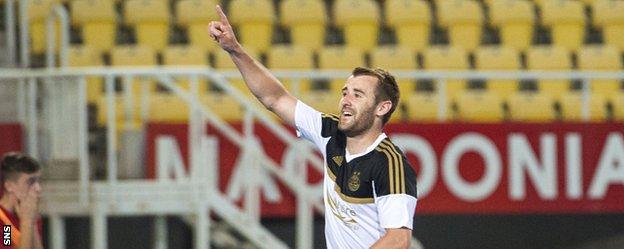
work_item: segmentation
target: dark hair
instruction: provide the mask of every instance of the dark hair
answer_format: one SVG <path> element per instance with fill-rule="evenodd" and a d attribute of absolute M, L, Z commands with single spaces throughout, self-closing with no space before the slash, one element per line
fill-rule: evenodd
<path fill-rule="evenodd" d="M 2 189 L 6 180 L 13 179 L 20 173 L 24 173 L 29 174 L 34 173 L 40 170 L 40 164 L 33 158 L 24 154 L 16 152 L 9 152 L 4 155 L 0 164 L 0 184 L 2 184 Z"/>
<path fill-rule="evenodd" d="M 382 101 L 390 100 L 392 102 L 392 106 L 388 113 L 385 114 L 383 118 L 383 124 L 386 124 L 395 110 L 398 105 L 400 94 L 398 86 L 396 81 L 394 77 L 387 71 L 378 67 L 373 69 L 364 67 L 356 67 L 352 73 L 353 76 L 366 75 L 375 77 L 379 80 L 375 91 L 376 105 Z"/>

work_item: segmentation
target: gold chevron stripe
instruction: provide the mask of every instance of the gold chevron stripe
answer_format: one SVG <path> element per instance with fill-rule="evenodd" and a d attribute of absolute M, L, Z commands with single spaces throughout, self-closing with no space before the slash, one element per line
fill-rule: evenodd
<path fill-rule="evenodd" d="M 380 144 L 381 149 L 377 149 L 378 151 L 383 152 L 386 156 L 388 160 L 388 167 L 389 171 L 388 175 L 389 179 L 389 193 L 394 195 L 396 191 L 395 186 L 395 179 L 394 170 L 396 162 L 395 158 L 390 151 L 390 149 L 385 146 L 386 145 Z"/>
<path fill-rule="evenodd" d="M 393 153 L 397 158 L 399 163 L 398 166 L 397 173 L 396 171 L 397 177 L 398 193 L 406 193 L 405 189 L 404 168 L 403 162 L 401 154 L 397 151 L 395 146 L 387 140 L 385 140 L 381 142 L 385 144 L 390 148 L 391 148 L 394 153 Z"/>

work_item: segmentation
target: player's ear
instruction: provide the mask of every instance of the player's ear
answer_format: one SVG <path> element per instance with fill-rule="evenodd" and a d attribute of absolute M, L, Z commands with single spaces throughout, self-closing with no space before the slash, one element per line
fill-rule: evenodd
<path fill-rule="evenodd" d="M 391 110 L 392 106 L 392 102 L 390 100 L 386 100 L 384 101 L 380 101 L 382 102 L 378 103 L 375 111 L 377 116 L 383 116 L 389 112 Z"/>

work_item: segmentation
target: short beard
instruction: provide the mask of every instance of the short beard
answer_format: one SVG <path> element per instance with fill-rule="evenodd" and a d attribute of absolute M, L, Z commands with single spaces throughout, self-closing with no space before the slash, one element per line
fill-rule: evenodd
<path fill-rule="evenodd" d="M 337 128 L 348 137 L 354 137 L 362 134 L 373 126 L 374 120 L 374 116 L 373 114 L 375 106 L 371 106 L 371 107 L 367 109 L 362 112 L 360 120 L 354 120 L 354 124 L 349 128 L 345 129 L 340 122 Z"/>

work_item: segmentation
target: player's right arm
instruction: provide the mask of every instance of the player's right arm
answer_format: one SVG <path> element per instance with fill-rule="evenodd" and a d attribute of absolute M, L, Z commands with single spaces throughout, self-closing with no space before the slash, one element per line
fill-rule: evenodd
<path fill-rule="evenodd" d="M 228 52 L 231 58 L 241 73 L 248 87 L 251 91 L 266 108 L 275 113 L 283 120 L 289 124 L 294 125 L 295 110 L 297 99 L 286 90 L 276 77 L 271 74 L 265 67 L 245 52 L 241 45 L 237 40 L 232 28 L 226 16 L 219 5 L 215 9 L 220 17 L 220 21 L 214 21 L 210 23 L 209 28 L 210 36 L 218 42 L 221 48 Z"/>

